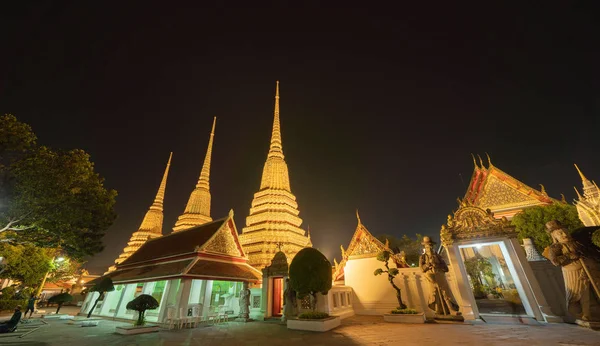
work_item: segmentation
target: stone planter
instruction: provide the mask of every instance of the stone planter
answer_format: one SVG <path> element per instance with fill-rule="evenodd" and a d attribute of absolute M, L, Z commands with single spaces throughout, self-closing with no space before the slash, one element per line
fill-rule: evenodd
<path fill-rule="evenodd" d="M 420 324 L 425 323 L 425 317 L 424 313 L 420 313 L 416 314 L 385 314 L 383 315 L 384 319 L 384 321 L 388 322 L 397 323 L 411 323 L 415 324 L 422 323 Z"/>
<path fill-rule="evenodd" d="M 122 326 L 116 327 L 116 333 L 126 335 L 130 335 L 146 333 L 158 332 L 159 330 L 159 326 L 151 325 L 147 325 L 145 326 Z"/>
<path fill-rule="evenodd" d="M 324 319 L 317 319 L 313 320 L 309 319 L 287 319 L 287 328 L 289 329 L 310 331 L 323 332 L 333 329 L 339 326 L 341 322 L 340 317 L 336 316 L 332 316 Z"/>

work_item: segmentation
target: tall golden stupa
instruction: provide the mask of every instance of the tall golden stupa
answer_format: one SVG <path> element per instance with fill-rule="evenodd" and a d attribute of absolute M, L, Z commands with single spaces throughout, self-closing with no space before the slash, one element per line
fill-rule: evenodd
<path fill-rule="evenodd" d="M 287 165 L 284 159 L 281 136 L 279 104 L 279 82 L 277 82 L 275 100 L 274 119 L 270 147 L 264 167 L 259 191 L 255 193 L 251 206 L 250 213 L 246 220 L 246 227 L 242 228 L 242 233 L 239 237 L 240 242 L 249 258 L 249 264 L 259 269 L 269 265 L 275 253 L 280 250 L 285 253 L 289 262 L 302 248 L 312 246 L 310 236 L 300 227 L 302 220 L 299 216 L 298 204 L 295 197 L 291 192 Z"/>
<path fill-rule="evenodd" d="M 577 188 L 575 188 L 578 197 L 575 201 L 575 205 L 577 209 L 580 219 L 584 225 L 588 227 L 595 226 L 600 226 L 600 190 L 596 183 L 586 178 L 577 165 L 575 166 L 582 180 L 583 188 L 583 197 Z"/>
<path fill-rule="evenodd" d="M 211 163 L 212 150 L 214 135 L 216 120 L 215 116 L 212 126 L 205 158 L 198 182 L 191 194 L 183 214 L 179 216 L 173 229 L 174 232 L 176 232 L 192 228 L 212 221 L 210 214 L 211 204 L 210 183 L 209 183 Z"/>
<path fill-rule="evenodd" d="M 166 188 L 167 179 L 171 163 L 172 153 L 171 153 L 158 191 L 153 203 L 147 212 L 138 230 L 133 233 L 129 241 L 120 256 L 115 260 L 115 264 L 108 269 L 108 273 L 116 269 L 116 265 L 120 264 L 136 251 L 149 239 L 160 237 L 162 236 L 164 195 Z"/>

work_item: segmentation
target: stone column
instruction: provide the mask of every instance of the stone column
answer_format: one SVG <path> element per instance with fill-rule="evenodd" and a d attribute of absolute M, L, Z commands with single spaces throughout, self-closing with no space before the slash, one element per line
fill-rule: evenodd
<path fill-rule="evenodd" d="M 189 295 L 191 290 L 192 279 L 182 279 L 177 296 L 176 316 L 179 317 L 180 309 L 183 309 L 184 316 L 187 316 L 187 311 L 189 299 Z"/>
<path fill-rule="evenodd" d="M 471 289 L 466 270 L 464 266 L 458 245 L 454 244 L 455 245 L 445 246 L 449 260 L 449 267 L 456 281 L 456 287 L 458 287 L 458 292 L 454 292 L 454 296 L 458 300 L 457 302 L 460 306 L 460 310 L 465 320 L 473 320 L 479 318 L 479 313 L 475 304 L 475 300 Z"/>

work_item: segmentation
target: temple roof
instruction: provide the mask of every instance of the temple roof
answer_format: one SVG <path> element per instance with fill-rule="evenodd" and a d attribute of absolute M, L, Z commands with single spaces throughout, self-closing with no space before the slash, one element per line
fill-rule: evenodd
<path fill-rule="evenodd" d="M 126 265 L 169 257 L 188 254 L 197 252 L 197 248 L 204 244 L 220 229 L 227 220 L 227 218 L 223 218 L 215 221 L 180 232 L 175 232 L 162 237 L 149 240 L 137 251 L 133 254 L 125 261 L 120 265 Z"/>
<path fill-rule="evenodd" d="M 492 164 L 488 155 L 488 167 L 485 167 L 480 157 L 480 162 L 479 166 L 473 157 L 474 168 L 470 183 L 465 194 L 464 199 L 470 204 L 484 209 L 488 209 L 500 216 L 510 216 L 520 210 L 531 206 L 549 204 L 557 201 L 548 196 L 542 184 L 541 191 L 532 188 L 504 172 Z"/>

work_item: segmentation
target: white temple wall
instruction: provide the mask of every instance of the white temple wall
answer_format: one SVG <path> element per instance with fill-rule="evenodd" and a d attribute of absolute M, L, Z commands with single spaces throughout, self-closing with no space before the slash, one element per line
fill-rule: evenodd
<path fill-rule="evenodd" d="M 566 306 L 566 297 L 564 280 L 561 268 L 553 265 L 547 260 L 541 261 L 529 261 L 529 264 L 539 284 L 544 296 L 555 316 L 566 316 L 567 309 Z"/>
<path fill-rule="evenodd" d="M 386 273 L 376 276 L 372 273 L 379 268 L 384 268 L 383 262 L 378 261 L 375 257 L 370 258 L 352 259 L 347 261 L 344 269 L 345 281 L 345 285 L 351 287 L 353 291 L 353 309 L 356 314 L 361 315 L 380 315 L 389 312 L 399 306 L 396 296 L 396 292 L 390 284 Z M 394 282 L 401 289 L 403 302 L 410 308 L 415 309 L 420 312 L 425 312 L 426 316 L 432 317 L 433 313 L 427 306 L 427 298 L 429 295 L 429 286 L 422 276 L 420 268 L 399 268 L 399 273 Z M 392 263 L 389 267 L 396 267 Z"/>

